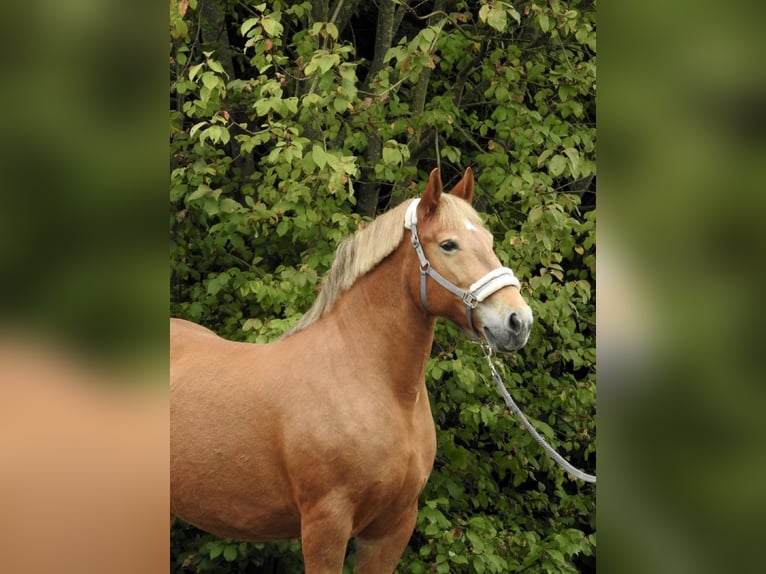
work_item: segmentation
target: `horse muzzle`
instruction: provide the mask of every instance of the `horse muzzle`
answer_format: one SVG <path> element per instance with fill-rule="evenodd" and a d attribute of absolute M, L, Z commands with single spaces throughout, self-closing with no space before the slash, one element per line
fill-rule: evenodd
<path fill-rule="evenodd" d="M 486 313 L 479 317 L 483 333 L 493 350 L 499 352 L 511 352 L 522 348 L 528 341 L 533 321 L 531 309 L 525 306 L 524 308 L 512 311 L 504 314 Z"/>

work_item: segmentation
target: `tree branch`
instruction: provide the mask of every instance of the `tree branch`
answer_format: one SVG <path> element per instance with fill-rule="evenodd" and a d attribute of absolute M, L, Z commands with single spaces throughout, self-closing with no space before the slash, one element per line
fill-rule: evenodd
<path fill-rule="evenodd" d="M 360 89 L 367 91 L 374 77 L 383 67 L 385 55 L 392 45 L 395 30 L 394 25 L 396 21 L 395 16 L 396 10 L 394 0 L 380 0 L 376 29 L 375 43 L 373 59 L 364 81 Z"/>
<path fill-rule="evenodd" d="M 375 46 L 373 60 L 363 83 L 361 89 L 367 91 L 373 79 L 384 67 L 386 53 L 391 47 L 397 21 L 396 16 L 396 6 L 394 0 L 380 0 L 376 29 Z M 366 216 L 374 216 L 377 210 L 380 188 L 380 183 L 373 182 L 373 166 L 381 160 L 383 144 L 376 129 L 370 128 L 367 135 L 367 146 L 365 152 L 365 165 L 362 171 L 363 178 L 369 182 L 360 185 L 357 207 L 357 212 Z"/>

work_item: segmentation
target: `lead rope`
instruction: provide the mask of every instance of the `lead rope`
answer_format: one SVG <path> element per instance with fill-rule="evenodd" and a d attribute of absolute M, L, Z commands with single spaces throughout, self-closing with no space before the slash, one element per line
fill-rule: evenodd
<path fill-rule="evenodd" d="M 519 418 L 526 429 L 554 461 L 555 461 L 571 475 L 574 477 L 589 483 L 596 483 L 596 476 L 588 474 L 577 469 L 568 462 L 551 447 L 529 422 L 510 395 L 503 383 L 502 379 L 496 369 L 492 359 L 492 349 L 486 342 L 482 341 L 480 345 L 491 371 L 493 380 L 504 399 L 511 412 Z"/>

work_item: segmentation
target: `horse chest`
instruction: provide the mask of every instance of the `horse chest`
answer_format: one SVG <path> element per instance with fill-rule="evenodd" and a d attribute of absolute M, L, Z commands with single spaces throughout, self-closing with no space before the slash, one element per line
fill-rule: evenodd
<path fill-rule="evenodd" d="M 431 472 L 435 455 L 435 431 L 432 420 L 429 415 L 424 423 L 408 429 L 406 437 L 392 437 L 387 447 L 381 450 L 387 454 L 379 457 L 377 465 L 381 471 L 381 476 L 388 478 L 386 488 L 392 496 L 398 496 L 404 499 L 417 498 L 422 490 Z"/>
<path fill-rule="evenodd" d="M 428 477 L 434 460 L 436 439 L 434 425 L 426 396 L 426 400 L 417 404 L 415 410 L 394 414 L 389 411 L 387 424 L 380 424 L 377 432 L 378 450 L 370 453 L 375 459 L 375 464 L 381 468 L 385 475 L 385 469 L 398 469 L 398 476 L 392 479 L 393 483 L 401 483 L 404 488 L 419 490 L 422 482 Z"/>
<path fill-rule="evenodd" d="M 408 413 L 396 408 L 362 410 L 352 407 L 347 410 L 340 408 L 323 417 L 318 408 L 311 421 L 303 420 L 301 426 L 288 435 L 286 452 L 291 466 L 290 473 L 301 486 L 314 492 L 341 485 L 350 492 L 365 493 L 366 498 L 416 497 L 430 473 L 435 453 L 435 429 L 430 413 L 421 407 Z M 428 409 L 427 400 L 424 405 Z"/>
<path fill-rule="evenodd" d="M 363 532 L 368 536 L 383 536 L 389 532 L 393 524 L 398 523 L 402 516 L 415 506 L 431 472 L 435 451 L 435 436 L 431 440 L 425 432 L 418 440 L 392 442 L 380 451 L 374 461 L 362 472 L 357 473 L 356 477 L 358 481 L 354 487 L 350 489 L 353 511 L 353 535 Z M 431 434 L 436 435 L 431 425 Z"/>

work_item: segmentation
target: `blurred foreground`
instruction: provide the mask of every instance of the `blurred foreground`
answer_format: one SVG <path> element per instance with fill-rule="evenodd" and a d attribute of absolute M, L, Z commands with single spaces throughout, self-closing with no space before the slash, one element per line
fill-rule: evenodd
<path fill-rule="evenodd" d="M 152 11 L 95 0 L 34 1 L 4 4 L 0 30 L 3 46 L 3 88 L 0 92 L 0 337 L 0 571 L 9 574 L 45 573 L 80 574 L 167 572 L 168 565 L 167 274 L 166 255 L 167 133 L 165 86 L 167 11 L 161 2 Z"/>
<path fill-rule="evenodd" d="M 168 499 L 167 485 L 168 431 L 166 386 L 143 380 L 139 385 L 127 385 L 123 377 L 105 376 L 86 361 L 61 353 L 39 341 L 9 339 L 6 332 L 0 340 L 0 506 L 0 550 L 3 571 L 15 574 L 44 572 L 77 573 L 146 573 L 167 571 Z"/>
<path fill-rule="evenodd" d="M 606 571 L 696 573 L 757 570 L 764 534 L 762 517 L 766 511 L 766 431 L 762 331 L 766 236 L 762 217 L 766 210 L 766 68 L 762 67 L 764 4 L 742 1 L 724 6 L 709 2 L 599 3 L 599 192 L 597 332 L 599 381 L 599 566 Z"/>

